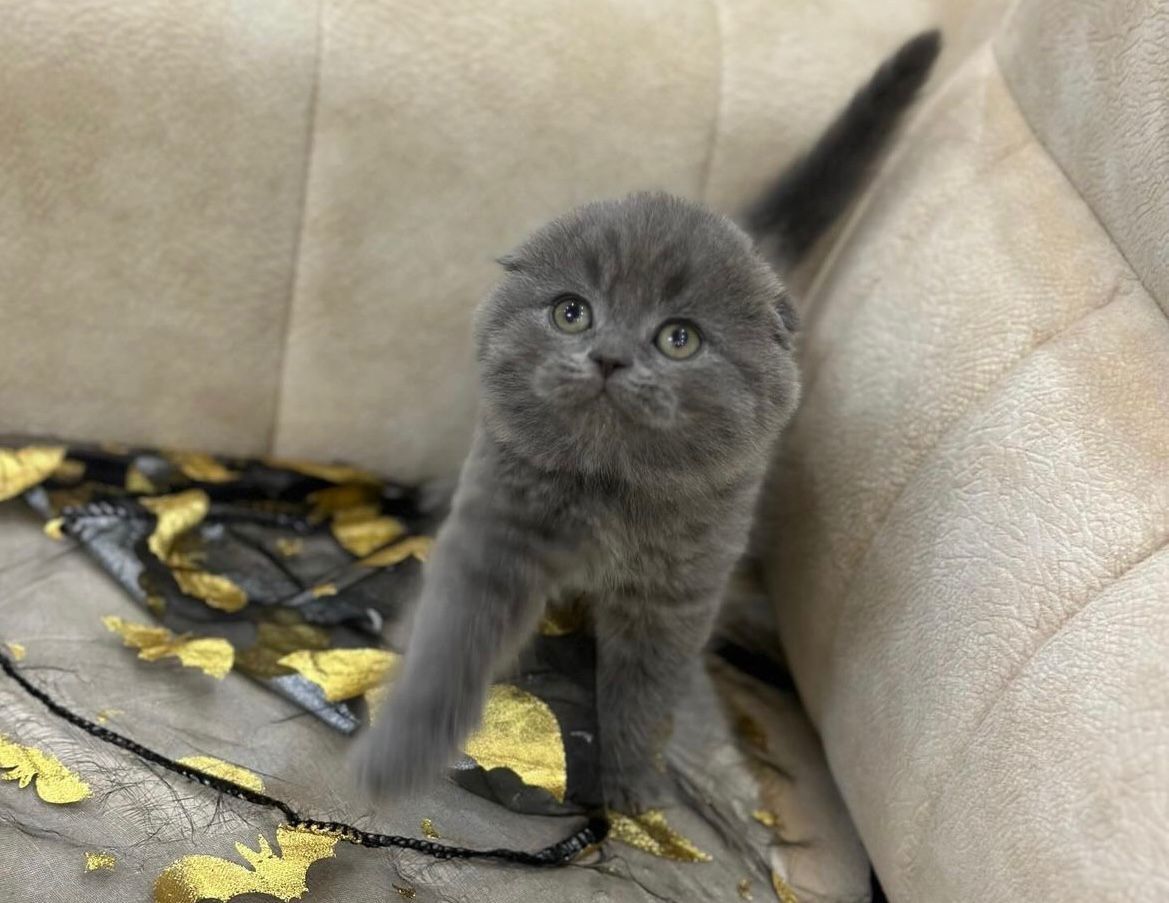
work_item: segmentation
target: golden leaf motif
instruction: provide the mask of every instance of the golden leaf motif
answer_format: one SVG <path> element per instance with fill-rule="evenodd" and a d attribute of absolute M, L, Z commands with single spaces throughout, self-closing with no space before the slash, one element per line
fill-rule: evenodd
<path fill-rule="evenodd" d="M 289 558 L 295 557 L 303 553 L 304 543 L 303 539 L 297 538 L 281 537 L 276 540 L 275 544 L 278 551 L 282 557 Z"/>
<path fill-rule="evenodd" d="M 385 650 L 370 648 L 345 648 L 319 651 L 303 650 L 286 655 L 279 659 L 278 664 L 292 669 L 322 689 L 328 702 L 337 702 L 354 698 L 380 686 L 386 679 L 399 660 L 400 655 Z"/>
<path fill-rule="evenodd" d="M 491 687 L 481 728 L 467 741 L 464 751 L 484 769 L 503 767 L 511 769 L 527 784 L 543 788 L 563 802 L 567 786 L 566 755 L 559 724 L 550 707 L 542 700 L 514 686 L 501 684 Z"/>
<path fill-rule="evenodd" d="M 373 553 L 361 559 L 360 564 L 366 567 L 392 567 L 412 556 L 420 562 L 426 562 L 434 542 L 432 537 L 420 535 L 414 535 Z"/>
<path fill-rule="evenodd" d="M 422 832 L 425 837 L 432 839 L 440 839 L 441 836 L 435 827 L 431 818 L 424 818 L 421 820 L 420 827 Z"/>
<path fill-rule="evenodd" d="M 751 892 L 751 887 L 749 879 L 743 878 L 737 883 L 737 890 L 741 899 L 749 901 L 753 900 L 753 896 Z"/>
<path fill-rule="evenodd" d="M 210 509 L 210 499 L 203 490 L 194 489 L 171 495 L 139 499 L 141 504 L 156 515 L 157 523 L 148 541 L 149 548 L 161 561 L 166 562 L 176 539 L 182 534 L 188 532 L 203 521 Z"/>
<path fill-rule="evenodd" d="M 103 708 L 96 713 L 95 719 L 98 724 L 105 724 L 112 718 L 118 715 L 123 714 L 123 710 L 115 708 Z"/>
<path fill-rule="evenodd" d="M 375 476 L 367 472 L 345 465 L 325 464 L 299 459 L 269 457 L 263 459 L 268 466 L 280 469 L 288 470 L 334 483 L 360 483 L 380 485 L 381 481 Z"/>
<path fill-rule="evenodd" d="M 66 449 L 60 446 L 30 446 L 18 449 L 0 448 L 0 501 L 10 499 L 39 484 L 49 477 L 64 460 Z"/>
<path fill-rule="evenodd" d="M 338 594 L 338 589 L 336 584 L 330 582 L 316 585 L 311 588 L 310 592 L 314 598 L 322 598 L 334 596 Z"/>
<path fill-rule="evenodd" d="M 36 783 L 36 792 L 43 801 L 54 804 L 66 804 L 78 802 L 90 797 L 90 788 L 81 778 L 52 755 L 30 746 L 23 746 L 0 734 L 0 768 L 5 770 L 0 776 L 7 781 L 17 781 L 20 788 L 26 788 L 35 777 Z"/>
<path fill-rule="evenodd" d="M 53 471 L 52 476 L 54 480 L 65 483 L 75 483 L 79 482 L 84 478 L 86 471 L 86 466 L 84 462 L 74 459 L 65 458 Z"/>
<path fill-rule="evenodd" d="M 129 493 L 151 495 L 159 491 L 157 487 L 150 478 L 135 465 L 131 465 L 127 470 L 124 481 L 124 487 Z"/>
<path fill-rule="evenodd" d="M 692 842 L 679 834 L 671 828 L 660 810 L 649 810 L 639 815 L 633 816 L 610 811 L 610 838 L 652 855 L 671 860 L 687 862 L 710 862 L 711 856 L 697 848 Z"/>
<path fill-rule="evenodd" d="M 248 604 L 247 592 L 228 577 L 211 573 L 203 570 L 174 568 L 172 573 L 181 591 L 185 594 L 203 601 L 212 608 L 231 613 L 238 612 Z"/>
<path fill-rule="evenodd" d="M 217 758 L 209 756 L 191 756 L 178 759 L 179 763 L 199 770 L 210 775 L 228 780 L 257 792 L 262 792 L 266 789 L 263 780 L 259 775 L 249 770 Z"/>
<path fill-rule="evenodd" d="M 579 631 L 585 624 L 587 619 L 584 605 L 575 603 L 566 605 L 548 605 L 539 627 L 541 635 L 554 637 L 567 635 Z"/>
<path fill-rule="evenodd" d="M 116 855 L 106 852 L 85 852 L 85 872 L 100 871 L 113 871 L 116 864 Z"/>
<path fill-rule="evenodd" d="M 240 842 L 235 845 L 236 851 L 252 868 L 247 868 L 229 860 L 208 855 L 193 855 L 182 857 L 161 873 L 154 884 L 153 903 L 196 903 L 201 900 L 230 901 L 241 895 L 253 893 L 262 894 L 287 902 L 298 899 L 308 891 L 306 880 L 309 868 L 314 862 L 333 857 L 338 839 L 282 825 L 276 829 L 276 837 L 281 853 L 274 853 L 265 837 L 259 836 L 259 850 L 253 850 Z"/>
<path fill-rule="evenodd" d="M 214 483 L 223 483 L 235 481 L 239 478 L 239 473 L 229 469 L 209 455 L 203 453 L 172 451 L 165 453 L 165 457 L 187 477 L 192 480 L 199 482 Z"/>
<path fill-rule="evenodd" d="M 758 822 L 769 828 L 776 829 L 780 824 L 780 819 L 774 812 L 764 809 L 757 809 L 752 812 L 752 817 Z"/>
<path fill-rule="evenodd" d="M 798 898 L 794 891 L 778 873 L 772 871 L 771 876 L 773 887 L 780 903 L 799 903 Z"/>
<path fill-rule="evenodd" d="M 369 505 L 346 509 L 335 513 L 329 526 L 338 543 L 353 555 L 362 558 L 386 546 L 406 533 L 405 525 L 396 518 L 382 515 L 376 506 Z"/>
<path fill-rule="evenodd" d="M 43 532 L 49 537 L 60 542 L 64 537 L 64 533 L 63 529 L 64 523 L 63 518 L 56 517 L 44 522 Z"/>
<path fill-rule="evenodd" d="M 416 895 L 416 891 L 412 888 L 396 885 L 398 884 L 391 884 L 393 888 L 398 895 L 406 899 L 414 899 Z"/>
<path fill-rule="evenodd" d="M 376 507 L 380 492 L 378 485 L 362 484 L 345 484 L 326 488 L 309 494 L 307 500 L 311 506 L 309 519 L 315 523 L 319 523 L 340 512 L 351 509 L 372 506 Z"/>
<path fill-rule="evenodd" d="M 26 655 L 26 648 L 23 644 L 16 642 L 7 642 L 5 645 L 13 661 L 18 662 L 23 661 Z"/>
<path fill-rule="evenodd" d="M 210 676 L 221 679 L 231 670 L 234 659 L 234 649 L 228 641 L 222 638 L 192 637 L 188 635 L 175 635 L 168 628 L 131 623 L 115 616 L 106 616 L 102 620 L 108 630 L 121 636 L 125 646 L 139 649 L 139 659 L 150 661 L 156 661 L 166 657 L 175 657 L 186 667 L 198 668 Z"/>
<path fill-rule="evenodd" d="M 290 623 L 265 621 L 256 624 L 257 634 L 254 644 L 236 653 L 236 668 L 255 677 L 270 678 L 294 673 L 291 669 L 278 663 L 282 657 L 296 651 L 328 649 L 331 637 L 326 629 L 295 620 Z M 298 617 L 292 612 L 276 612 L 275 617 Z"/>

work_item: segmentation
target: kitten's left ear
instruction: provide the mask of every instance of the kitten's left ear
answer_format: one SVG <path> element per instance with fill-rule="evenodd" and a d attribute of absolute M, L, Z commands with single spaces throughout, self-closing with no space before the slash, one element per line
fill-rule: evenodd
<path fill-rule="evenodd" d="M 506 272 L 513 273 L 522 269 L 522 263 L 518 255 L 514 252 L 510 252 L 497 258 L 496 261 Z"/>
<path fill-rule="evenodd" d="M 782 329 L 778 336 L 781 345 L 785 348 L 790 348 L 793 336 L 800 330 L 799 316 L 789 293 L 783 288 L 775 301 L 775 309 L 782 325 Z"/>

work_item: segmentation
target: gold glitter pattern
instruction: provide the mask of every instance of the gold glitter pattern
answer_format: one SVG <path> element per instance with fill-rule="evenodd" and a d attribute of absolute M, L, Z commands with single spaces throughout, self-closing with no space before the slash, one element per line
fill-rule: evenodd
<path fill-rule="evenodd" d="M 105 708 L 98 711 L 95 716 L 96 723 L 105 725 L 109 720 L 117 715 L 123 714 L 123 710 L 114 708 Z"/>
<path fill-rule="evenodd" d="M 740 898 L 747 901 L 753 900 L 753 896 L 751 892 L 751 885 L 749 879 L 743 878 L 737 883 L 737 890 Z"/>
<path fill-rule="evenodd" d="M 338 702 L 359 696 L 381 685 L 399 660 L 399 656 L 395 653 L 380 649 L 366 648 L 346 648 L 319 651 L 305 650 L 296 651 L 279 659 L 278 664 L 292 669 L 322 689 L 327 700 L 331 702 Z"/>
<path fill-rule="evenodd" d="M 426 562 L 434 542 L 432 537 L 420 535 L 408 537 L 361 559 L 360 564 L 367 567 L 392 567 L 412 556 L 420 562 Z"/>
<path fill-rule="evenodd" d="M 559 724 L 550 707 L 542 700 L 514 686 L 497 684 L 490 690 L 481 728 L 467 741 L 465 752 L 485 769 L 504 767 L 511 769 L 527 784 L 543 788 L 563 802 L 567 784 L 566 755 Z"/>
<path fill-rule="evenodd" d="M 679 834 L 671 828 L 660 810 L 649 810 L 639 815 L 633 816 L 610 811 L 610 838 L 652 855 L 671 860 L 686 862 L 705 862 L 711 860 L 711 856 L 697 848 L 692 842 Z"/>
<path fill-rule="evenodd" d="M 165 457 L 187 477 L 192 480 L 199 482 L 212 483 L 223 483 L 235 481 L 239 478 L 239 473 L 231 470 L 207 454 L 191 452 L 172 451 L 165 453 Z"/>
<path fill-rule="evenodd" d="M 0 734 L 0 778 L 6 781 L 16 781 L 21 789 L 26 788 L 35 778 L 37 795 L 44 801 L 53 804 L 70 804 L 86 799 L 91 795 L 90 788 L 81 778 L 52 755 L 31 746 L 23 746 Z"/>
<path fill-rule="evenodd" d="M 154 885 L 153 896 L 154 903 L 196 903 L 201 900 L 230 901 L 245 894 L 264 894 L 285 902 L 298 899 L 308 891 L 306 880 L 309 868 L 314 862 L 333 857 L 337 838 L 283 826 L 277 828 L 276 837 L 281 853 L 275 853 L 264 836 L 259 836 L 259 850 L 253 850 L 240 842 L 235 845 L 236 851 L 252 868 L 247 868 L 229 860 L 208 855 L 190 855 L 177 860 L 160 874 Z"/>
<path fill-rule="evenodd" d="M 433 821 L 429 818 L 424 818 L 421 820 L 420 827 L 422 832 L 425 837 L 433 839 L 439 839 L 441 836 L 435 827 Z"/>
<path fill-rule="evenodd" d="M 106 852 L 85 852 L 85 872 L 100 871 L 113 871 L 116 864 L 116 855 Z"/>
<path fill-rule="evenodd" d="M 18 449 L 0 448 L 0 501 L 12 498 L 37 485 L 50 476 L 63 461 L 66 451 L 64 447 L 56 446 L 31 446 Z"/>
<path fill-rule="evenodd" d="M 752 816 L 756 821 L 770 828 L 775 829 L 780 825 L 780 819 L 774 812 L 764 809 L 757 809 L 753 811 Z"/>
<path fill-rule="evenodd" d="M 24 660 L 26 656 L 26 648 L 23 644 L 16 642 L 7 642 L 5 645 L 13 661 L 20 662 Z"/>
<path fill-rule="evenodd" d="M 150 661 L 156 661 L 166 657 L 175 657 L 186 667 L 198 668 L 210 676 L 221 679 L 231 670 L 234 660 L 234 649 L 227 640 L 220 638 L 207 638 L 176 635 L 166 628 L 132 623 L 115 616 L 107 616 L 102 619 L 108 630 L 121 636 L 125 646 L 139 649 L 139 659 Z"/>
<path fill-rule="evenodd" d="M 416 895 L 416 891 L 413 888 L 392 884 L 393 888 L 398 895 L 406 899 L 414 899 Z"/>
<path fill-rule="evenodd" d="M 337 595 L 338 589 L 334 583 L 322 583 L 311 588 L 311 593 L 314 598 L 323 598 Z"/>
<path fill-rule="evenodd" d="M 262 778 L 250 770 L 211 756 L 191 756 L 178 759 L 180 763 L 217 777 L 223 778 L 258 792 L 263 792 L 265 788 Z"/>
<path fill-rule="evenodd" d="M 63 519 L 59 517 L 46 521 L 42 529 L 45 535 L 55 540 L 59 541 L 64 538 L 63 527 Z"/>
<path fill-rule="evenodd" d="M 546 610 L 539 627 L 540 634 L 553 637 L 566 635 L 577 632 L 584 626 L 586 619 L 586 613 L 583 605 L 575 604 L 550 606 Z"/>
<path fill-rule="evenodd" d="M 780 903 L 799 903 L 798 898 L 793 890 L 781 876 L 772 870 L 771 877 L 773 888 Z"/>

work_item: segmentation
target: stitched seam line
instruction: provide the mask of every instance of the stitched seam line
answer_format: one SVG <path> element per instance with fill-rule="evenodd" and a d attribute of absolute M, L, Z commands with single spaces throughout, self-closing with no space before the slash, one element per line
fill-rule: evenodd
<path fill-rule="evenodd" d="M 717 91 L 707 155 L 700 174 L 699 197 L 704 204 L 709 204 L 709 193 L 713 172 L 713 165 L 722 132 L 722 127 L 726 74 L 725 30 L 723 22 L 723 9 L 721 0 L 710 0 L 709 4 L 713 17 L 717 40 L 718 62 L 718 78 Z"/>
<path fill-rule="evenodd" d="M 308 110 L 299 216 L 290 266 L 285 317 L 280 347 L 280 357 L 277 365 L 278 379 L 274 394 L 272 419 L 267 444 L 268 453 L 274 453 L 280 427 L 285 386 L 287 378 L 289 344 L 295 310 L 295 303 L 300 282 L 300 271 L 308 206 L 312 167 L 315 151 L 316 123 L 321 87 L 321 76 L 324 36 L 324 0 L 317 1 L 316 29 L 312 84 Z"/>

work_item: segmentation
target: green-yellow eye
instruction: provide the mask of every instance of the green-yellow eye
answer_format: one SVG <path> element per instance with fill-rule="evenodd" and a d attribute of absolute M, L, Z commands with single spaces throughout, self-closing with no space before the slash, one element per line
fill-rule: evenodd
<path fill-rule="evenodd" d="M 582 332 L 588 329 L 592 323 L 591 308 L 585 300 L 575 296 L 570 295 L 561 297 L 552 308 L 552 320 L 555 326 L 563 332 L 572 334 Z"/>
<path fill-rule="evenodd" d="M 702 342 L 699 331 L 694 325 L 683 321 L 669 321 L 662 326 L 658 332 L 655 341 L 656 346 L 663 354 L 672 359 L 683 360 L 691 357 L 700 349 Z"/>

